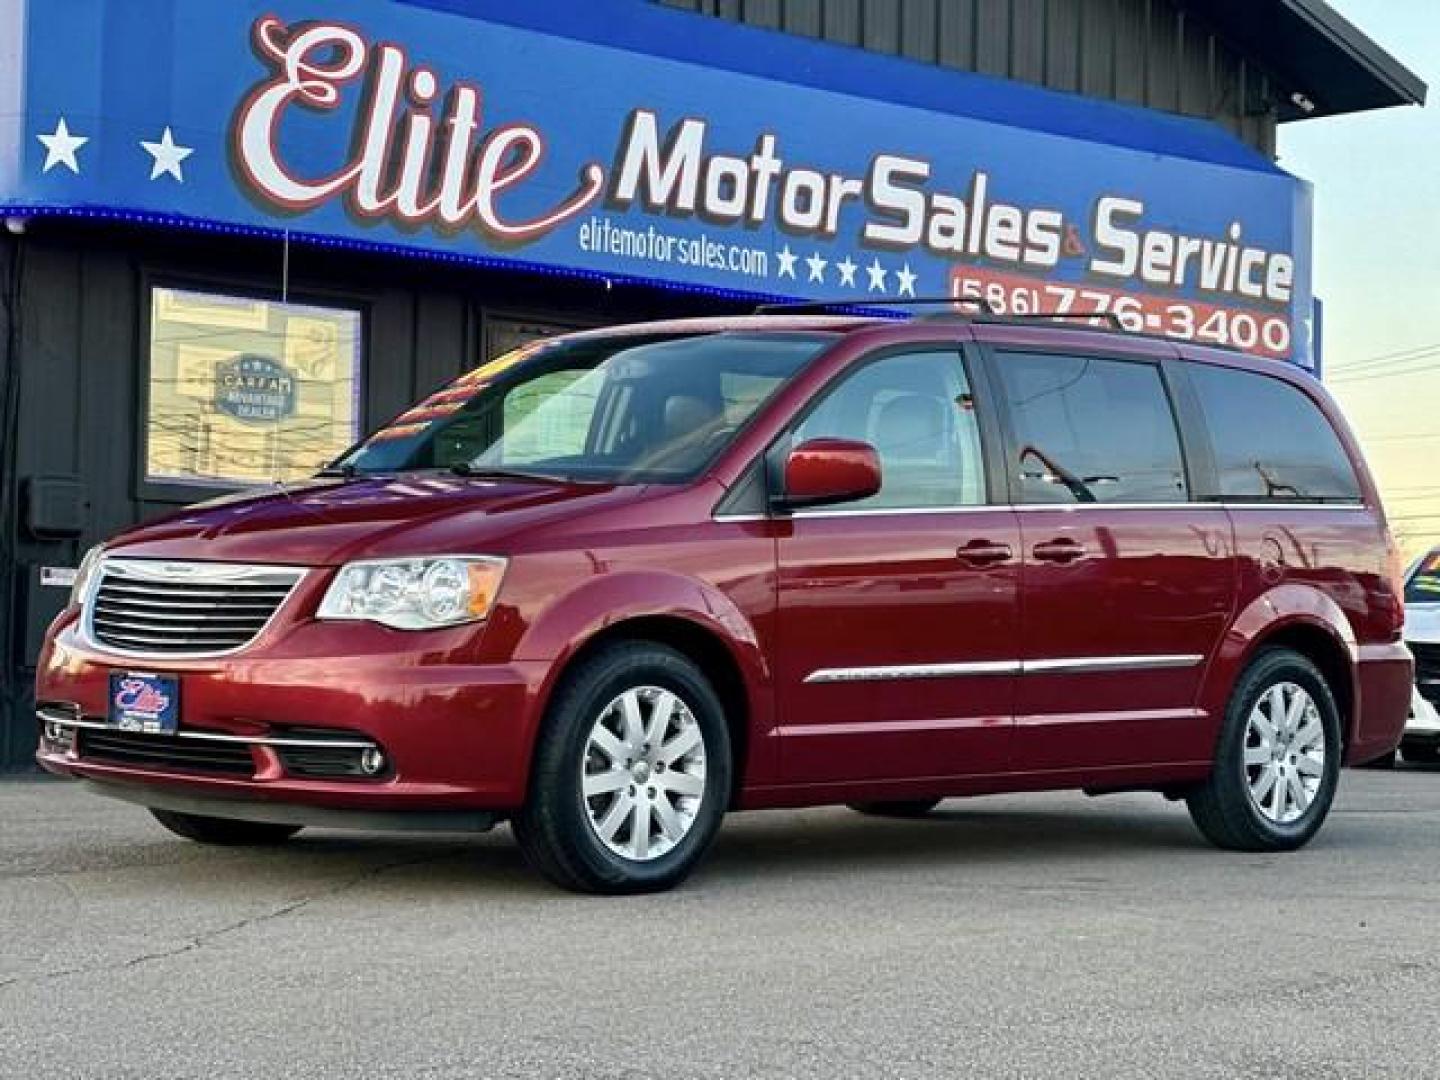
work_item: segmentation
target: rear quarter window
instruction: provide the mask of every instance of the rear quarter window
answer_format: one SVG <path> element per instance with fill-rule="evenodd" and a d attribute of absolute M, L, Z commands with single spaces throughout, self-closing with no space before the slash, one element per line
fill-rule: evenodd
<path fill-rule="evenodd" d="M 1361 492 L 1355 469 L 1333 427 L 1314 401 L 1295 386 L 1260 373 L 1196 364 L 1188 369 L 1205 417 L 1215 456 L 1222 499 L 1249 502 L 1360 502 Z"/>

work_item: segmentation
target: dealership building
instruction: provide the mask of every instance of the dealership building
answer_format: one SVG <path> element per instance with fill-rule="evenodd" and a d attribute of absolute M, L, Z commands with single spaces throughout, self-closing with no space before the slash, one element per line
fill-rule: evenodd
<path fill-rule="evenodd" d="M 529 340 L 573 328 L 664 316 L 745 311 L 762 299 L 823 297 L 860 303 L 948 295 L 1007 313 L 1058 310 L 1115 317 L 1125 328 L 1224 344 L 1315 369 L 1321 353 L 1317 302 L 1311 291 L 1311 185 L 1275 164 L 1278 124 L 1423 101 L 1424 84 L 1320 0 L 230 0 L 0 0 L 0 671 L 0 767 L 25 767 L 34 748 L 31 678 L 44 627 L 66 604 L 68 578 L 87 547 L 130 525 L 220 493 L 298 481 L 437 385 Z"/>

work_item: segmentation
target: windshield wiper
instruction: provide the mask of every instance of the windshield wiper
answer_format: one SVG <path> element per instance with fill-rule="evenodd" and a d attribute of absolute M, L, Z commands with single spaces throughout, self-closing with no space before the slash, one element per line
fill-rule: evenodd
<path fill-rule="evenodd" d="M 474 466 L 464 462 L 458 462 L 449 466 L 449 471 L 455 475 L 468 478 L 511 479 L 551 484 L 584 483 L 568 477 L 550 473 L 502 467 Z"/>
<path fill-rule="evenodd" d="M 337 465 L 329 465 L 319 470 L 314 476 L 321 478 L 327 478 L 340 477 L 346 479 L 352 479 L 359 474 L 357 467 L 351 463 Z"/>

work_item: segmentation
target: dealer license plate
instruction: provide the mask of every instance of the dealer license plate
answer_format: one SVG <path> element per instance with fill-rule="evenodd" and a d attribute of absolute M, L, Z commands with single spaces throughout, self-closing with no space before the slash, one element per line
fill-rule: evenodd
<path fill-rule="evenodd" d="M 110 725 L 122 730 L 158 734 L 172 734 L 177 731 L 179 718 L 179 677 L 138 672 L 112 672 L 110 676 L 108 720 Z"/>

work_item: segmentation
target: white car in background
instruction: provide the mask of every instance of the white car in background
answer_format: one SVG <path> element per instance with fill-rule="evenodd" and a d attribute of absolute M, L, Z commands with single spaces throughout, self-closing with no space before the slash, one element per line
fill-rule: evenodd
<path fill-rule="evenodd" d="M 1399 752 L 1408 763 L 1440 764 L 1440 547 L 1436 547 L 1415 563 L 1407 574 L 1405 596 L 1406 615 L 1404 637 L 1415 658 L 1416 680 L 1410 711 Z"/>

